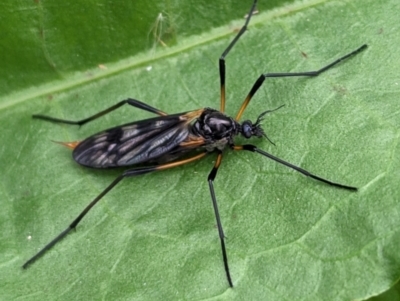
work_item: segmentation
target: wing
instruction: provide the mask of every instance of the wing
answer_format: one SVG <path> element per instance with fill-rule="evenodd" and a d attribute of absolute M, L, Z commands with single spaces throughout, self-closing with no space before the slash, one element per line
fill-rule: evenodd
<path fill-rule="evenodd" d="M 168 154 L 178 153 L 183 154 L 182 149 L 186 147 L 188 151 L 205 143 L 203 138 L 192 135 L 190 131 L 190 122 L 201 115 L 204 109 L 199 110 L 152 118 L 138 121 L 112 128 L 96 134 L 82 141 L 74 148 L 73 155 L 74 160 L 80 164 L 85 166 L 97 168 L 106 168 L 132 165 L 151 161 L 155 161 L 159 158 L 169 158 Z"/>

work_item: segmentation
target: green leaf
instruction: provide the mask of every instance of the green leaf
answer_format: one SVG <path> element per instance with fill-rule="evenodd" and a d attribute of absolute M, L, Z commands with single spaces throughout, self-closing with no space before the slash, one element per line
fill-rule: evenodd
<path fill-rule="evenodd" d="M 0 40 L 0 50 L 4 55 L 0 78 L 0 119 L 3 124 L 1 150 L 0 222 L 1 226 L 0 299 L 53 300 L 190 300 L 194 299 L 259 300 L 364 300 L 388 290 L 400 278 L 400 222 L 399 95 L 400 27 L 397 16 L 400 6 L 397 0 L 329 1 L 305 0 L 270 10 L 276 3 L 261 1 L 246 33 L 227 57 L 227 113 L 234 116 L 254 82 L 262 72 L 292 72 L 316 70 L 367 42 L 368 49 L 316 78 L 294 78 L 268 79 L 254 97 L 242 118 L 255 120 L 261 112 L 286 104 L 283 108 L 267 116 L 263 126 L 274 147 L 265 139 L 252 141 L 262 149 L 325 178 L 360 188 L 358 192 L 343 191 L 317 182 L 256 154 L 226 151 L 214 184 L 223 225 L 234 288 L 228 288 L 207 181 L 215 156 L 174 169 L 125 180 L 102 199 L 72 233 L 28 269 L 23 271 L 22 264 L 65 228 L 122 170 L 88 170 L 74 163 L 68 150 L 50 141 L 78 141 L 102 129 L 151 116 L 128 106 L 80 128 L 32 120 L 31 115 L 37 113 L 78 120 L 104 109 L 127 97 L 133 97 L 169 113 L 183 112 L 203 107 L 219 108 L 218 58 L 243 23 L 252 1 L 195 2 L 179 1 L 141 1 L 124 3 L 105 1 L 36 1 L 26 3 L 4 2 L 0 5 L 4 39 Z"/>

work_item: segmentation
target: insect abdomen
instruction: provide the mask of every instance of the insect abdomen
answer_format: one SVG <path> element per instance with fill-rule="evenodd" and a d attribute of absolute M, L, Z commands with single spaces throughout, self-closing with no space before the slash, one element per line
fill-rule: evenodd
<path fill-rule="evenodd" d="M 76 162 L 87 167 L 100 168 L 107 168 L 136 165 L 135 164 L 152 162 L 177 148 L 189 135 L 188 125 L 183 122 L 178 116 L 170 115 L 142 121 L 115 128 L 110 129 L 92 136 L 83 141 L 77 145 L 73 152 L 73 157 Z"/>

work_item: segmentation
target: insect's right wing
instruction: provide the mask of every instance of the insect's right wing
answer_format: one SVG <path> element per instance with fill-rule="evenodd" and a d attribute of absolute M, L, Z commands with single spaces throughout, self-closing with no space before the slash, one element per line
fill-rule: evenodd
<path fill-rule="evenodd" d="M 187 149 L 192 149 L 200 146 L 205 143 L 201 137 L 193 136 L 190 132 L 190 122 L 200 116 L 204 109 L 153 118 L 138 121 L 109 129 L 94 135 L 82 141 L 74 148 L 73 155 L 74 159 L 80 164 L 85 166 L 97 168 L 106 168 L 131 165 L 155 161 L 159 158 L 168 158 L 170 153 L 182 153 L 182 146 L 188 145 Z"/>

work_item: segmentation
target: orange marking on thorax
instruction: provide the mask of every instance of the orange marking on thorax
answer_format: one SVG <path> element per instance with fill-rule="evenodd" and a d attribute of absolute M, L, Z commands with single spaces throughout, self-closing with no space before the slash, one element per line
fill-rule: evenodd
<path fill-rule="evenodd" d="M 205 109 L 203 108 L 201 109 L 200 109 L 188 112 L 185 114 L 180 116 L 180 120 L 187 121 L 185 122 L 189 123 L 196 118 L 200 117 L 200 116 L 204 111 Z"/>
<path fill-rule="evenodd" d="M 200 137 L 197 139 L 195 139 L 193 138 L 189 140 L 181 142 L 179 145 L 182 147 L 196 147 L 203 146 L 205 143 L 205 139 Z"/>

